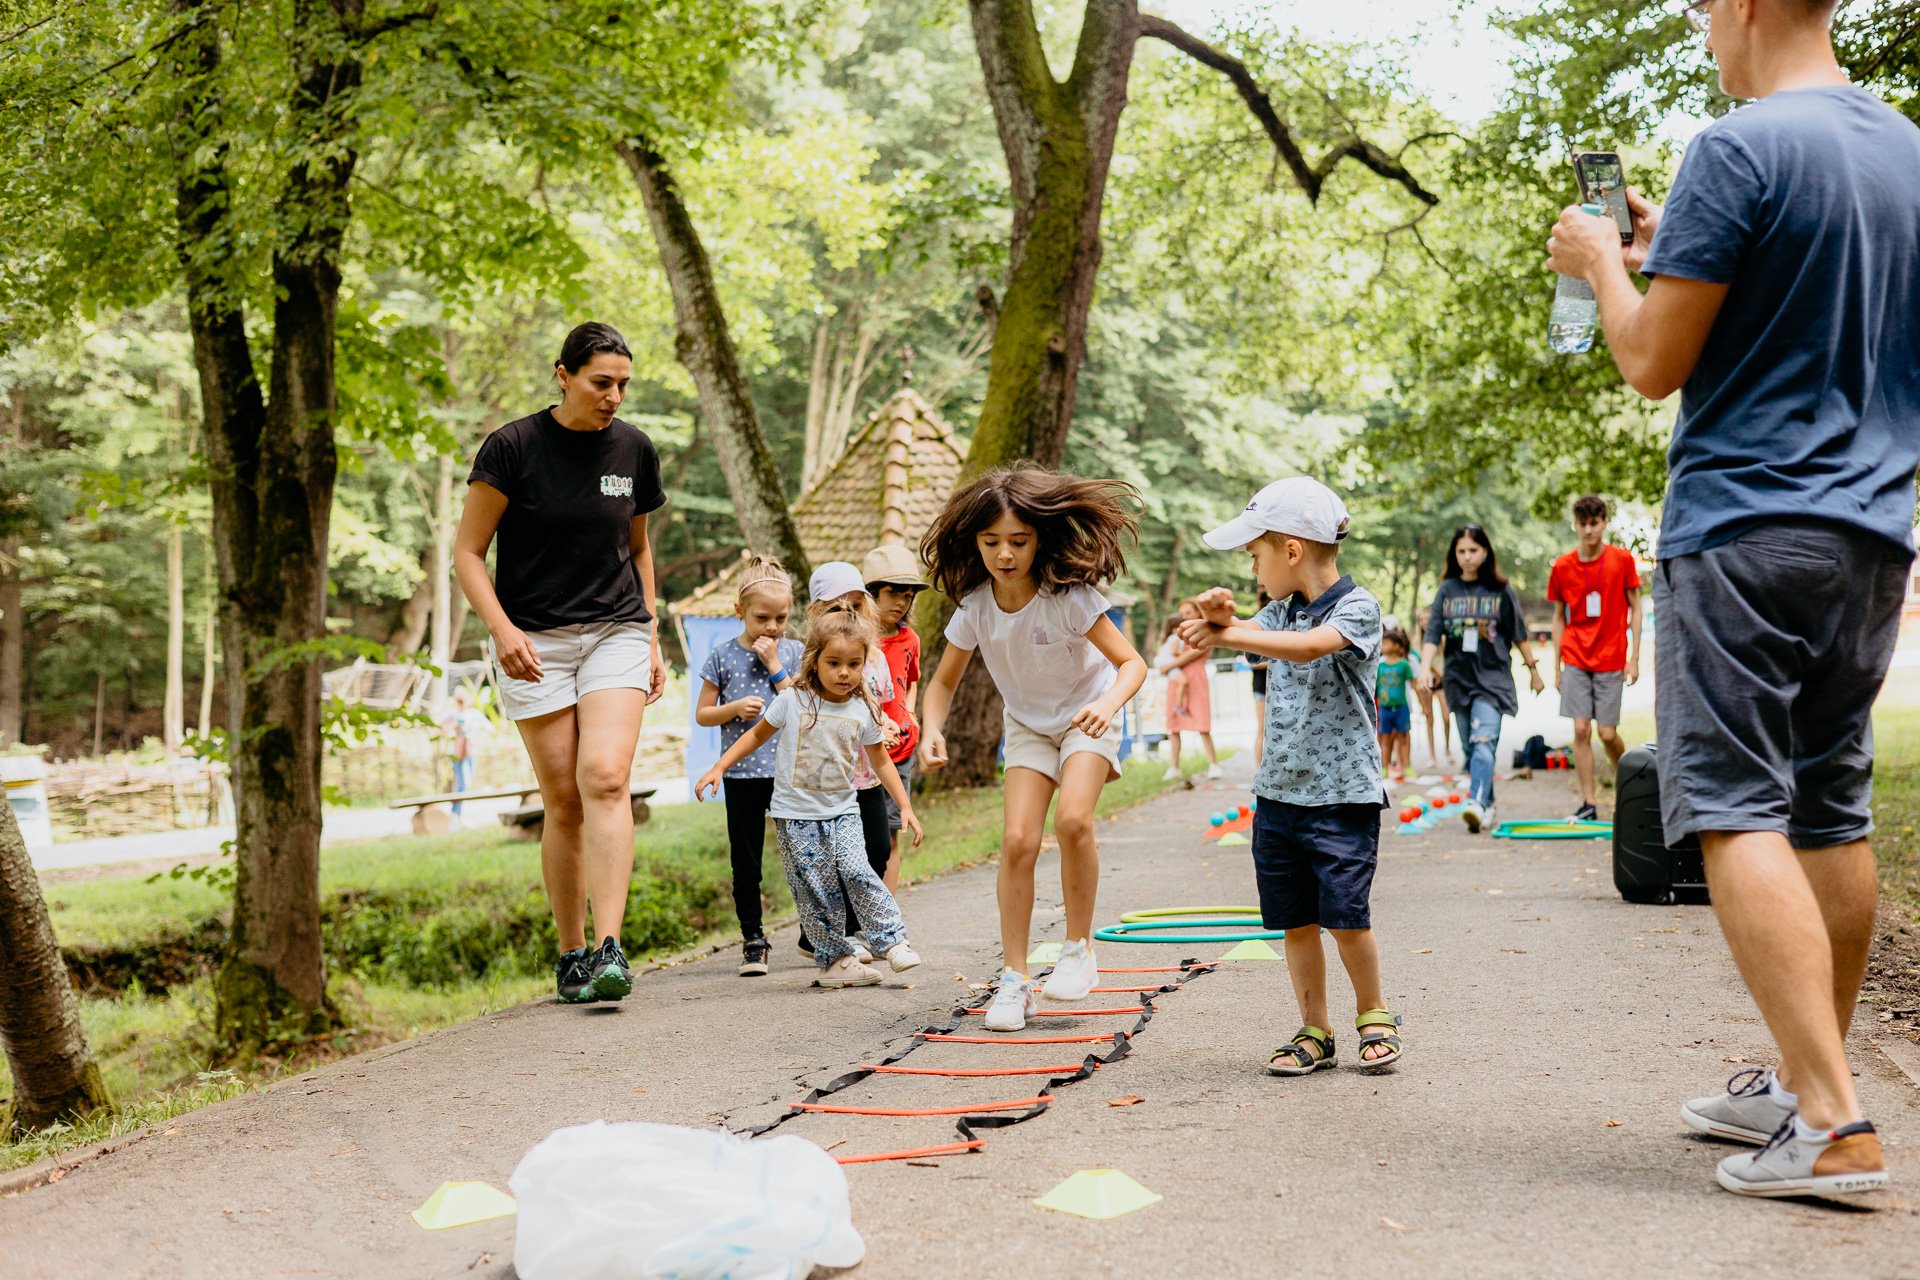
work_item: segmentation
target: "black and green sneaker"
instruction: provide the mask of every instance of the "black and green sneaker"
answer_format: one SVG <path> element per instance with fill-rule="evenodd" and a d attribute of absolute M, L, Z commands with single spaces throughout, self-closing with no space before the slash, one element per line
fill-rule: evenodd
<path fill-rule="evenodd" d="M 626 958 L 617 940 L 609 935 L 587 961 L 591 971 L 591 991 L 594 997 L 601 1000 L 618 1001 L 632 992 L 632 979 Z"/>
<path fill-rule="evenodd" d="M 591 964 L 594 954 L 588 947 L 584 946 L 562 953 L 555 965 L 558 996 L 562 1002 L 571 1003 L 591 1002 L 598 998 L 593 988 Z"/>

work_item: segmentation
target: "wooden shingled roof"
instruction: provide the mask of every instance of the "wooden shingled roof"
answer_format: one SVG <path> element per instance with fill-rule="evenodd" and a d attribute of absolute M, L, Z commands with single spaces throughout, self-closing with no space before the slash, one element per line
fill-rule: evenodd
<path fill-rule="evenodd" d="M 857 562 L 876 545 L 899 541 L 915 547 L 951 493 L 964 462 L 964 454 L 942 417 L 910 386 L 901 386 L 853 438 L 837 463 L 792 508 L 802 545 L 815 564 L 837 558 Z M 723 617 L 732 615 L 746 556 L 670 608 L 683 617 Z"/>

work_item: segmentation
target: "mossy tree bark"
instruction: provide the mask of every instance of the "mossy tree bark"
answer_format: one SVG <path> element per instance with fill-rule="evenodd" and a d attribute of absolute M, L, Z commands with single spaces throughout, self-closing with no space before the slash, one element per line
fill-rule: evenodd
<path fill-rule="evenodd" d="M 358 158 L 355 101 L 362 78 L 361 47 L 385 24 L 367 24 L 360 0 L 294 0 L 290 26 L 294 70 L 286 125 L 298 144 L 279 191 L 271 266 L 273 306 L 267 389 L 261 387 L 250 350 L 243 299 L 250 291 L 229 276 L 235 190 L 222 130 L 228 109 L 218 87 L 223 45 L 210 9 L 176 46 L 183 100 L 174 134 L 177 246 L 187 289 L 190 326 L 206 421 L 221 640 L 237 822 L 234 912 L 227 952 L 215 981 L 217 1034 L 227 1050 L 242 1058 L 277 1041 L 319 1033 L 332 1024 L 321 939 L 318 875 L 322 752 L 321 642 L 326 635 L 327 539 L 336 472 L 334 343 L 344 234 L 351 214 L 349 184 Z M 202 0 L 179 0 L 184 12 L 202 8 Z"/>
<path fill-rule="evenodd" d="M 1086 0 L 1072 68 L 1064 82 L 1053 77 L 1029 0 L 969 0 L 975 41 L 1009 172 L 1014 207 L 1010 269 L 991 352 L 988 384 L 961 482 L 1024 458 L 1057 467 L 1065 455 L 1079 373 L 1085 357 L 1088 315 L 1101 256 L 1100 215 L 1134 51 L 1141 37 L 1157 38 L 1227 76 L 1269 138 L 1288 177 L 1313 202 L 1337 164 L 1350 158 L 1429 205 L 1438 202 L 1394 156 L 1356 135 L 1338 139 L 1318 161 L 1310 161 L 1270 99 L 1243 62 L 1163 19 L 1139 13 L 1137 0 Z M 985 703 L 987 682 L 967 680 L 957 694 L 946 734 L 952 766 L 944 775 L 952 786 L 990 781 L 1001 722 Z M 950 609 L 948 602 L 929 600 L 916 619 L 935 637 Z"/>
<path fill-rule="evenodd" d="M 749 385 L 734 346 L 708 256 L 665 158 L 650 140 L 638 137 L 617 143 L 615 149 L 640 189 L 673 299 L 676 321 L 676 355 L 694 382 L 704 423 L 732 496 L 743 535 L 754 552 L 778 557 L 803 582 L 810 572 L 809 559 L 801 543 L 778 469 L 763 431 Z"/>
<path fill-rule="evenodd" d="M 113 1106 L 80 1022 L 79 1006 L 57 945 L 39 881 L 10 806 L 0 799 L 0 957 L 6 960 L 0 975 L 0 1048 L 5 1051 L 13 1083 L 12 1097 L 0 1112 L 0 1142 L 20 1131 L 37 1129 Z"/>

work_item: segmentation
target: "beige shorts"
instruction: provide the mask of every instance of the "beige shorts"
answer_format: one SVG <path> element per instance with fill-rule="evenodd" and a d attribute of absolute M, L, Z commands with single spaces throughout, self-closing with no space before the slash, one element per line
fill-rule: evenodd
<path fill-rule="evenodd" d="M 1121 734 L 1118 722 L 1110 725 L 1105 735 L 1097 739 L 1071 727 L 1058 734 L 1045 735 L 1003 713 L 1003 754 L 1005 769 L 1026 768 L 1041 773 L 1058 784 L 1062 765 L 1069 756 L 1083 752 L 1099 755 L 1109 763 L 1109 781 L 1120 777 L 1118 758 Z"/>
<path fill-rule="evenodd" d="M 540 656 L 541 678 L 537 683 L 510 678 L 500 667 L 489 642 L 486 653 L 492 664 L 504 717 L 515 722 L 571 708 L 587 693 L 614 688 L 650 688 L 651 623 L 617 622 L 579 625 L 526 633 Z"/>

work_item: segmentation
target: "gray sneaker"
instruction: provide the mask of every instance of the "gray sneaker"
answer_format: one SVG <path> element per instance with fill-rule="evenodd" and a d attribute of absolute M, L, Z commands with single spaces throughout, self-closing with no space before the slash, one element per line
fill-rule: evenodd
<path fill-rule="evenodd" d="M 1717 1138 L 1757 1145 L 1765 1145 L 1794 1110 L 1776 1100 L 1769 1091 L 1775 1075 L 1771 1069 L 1757 1067 L 1743 1070 L 1730 1078 L 1724 1093 L 1690 1100 L 1681 1107 L 1681 1117 L 1693 1129 Z"/>
<path fill-rule="evenodd" d="M 1791 1115 L 1760 1152 L 1731 1156 L 1718 1164 L 1717 1179 L 1726 1190 L 1755 1197 L 1840 1196 L 1883 1190 L 1889 1185 L 1882 1152 L 1872 1123 L 1862 1120 L 1807 1138 L 1799 1137 Z"/>

